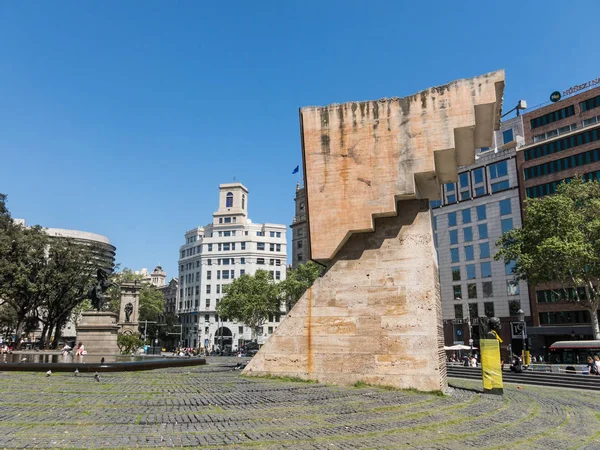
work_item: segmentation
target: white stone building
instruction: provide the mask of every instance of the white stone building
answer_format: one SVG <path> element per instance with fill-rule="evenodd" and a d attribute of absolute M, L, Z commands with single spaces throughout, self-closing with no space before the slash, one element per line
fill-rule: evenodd
<path fill-rule="evenodd" d="M 240 182 L 219 185 L 219 208 L 213 215 L 213 222 L 207 225 L 190 230 L 185 233 L 185 244 L 180 247 L 179 262 L 179 286 L 180 292 L 177 310 L 182 326 L 183 345 L 189 347 L 238 349 L 244 342 L 251 339 L 251 330 L 242 324 L 228 321 L 224 323 L 215 311 L 216 306 L 223 296 L 223 286 L 244 274 L 253 274 L 260 269 L 270 271 L 275 281 L 283 281 L 286 276 L 286 259 L 287 255 L 286 226 L 281 224 L 254 224 L 248 217 L 248 189 Z M 259 337 L 259 343 L 263 342 L 271 335 L 278 325 L 281 317 L 276 315 L 265 324 Z"/>
<path fill-rule="evenodd" d="M 166 273 L 160 265 L 155 267 L 155 268 L 151 274 L 149 273 L 147 268 L 143 268 L 138 271 L 132 271 L 136 275 L 140 275 L 143 277 L 142 282 L 148 283 L 153 285 L 158 288 L 162 288 L 165 287 L 166 281 Z"/>
<path fill-rule="evenodd" d="M 496 148 L 479 150 L 474 165 L 459 168 L 459 181 L 442 186 L 442 201 L 431 202 L 435 244 L 437 249 L 444 324 L 445 346 L 460 343 L 469 344 L 470 334 L 467 324 L 467 313 L 473 320 L 473 336 L 476 347 L 479 337 L 476 317 L 495 316 L 502 319 L 502 350 L 507 352 L 510 342 L 510 321 L 517 321 L 516 312 L 521 308 L 528 316 L 530 308 L 527 284 L 523 282 L 515 282 L 511 264 L 506 266 L 502 260 L 496 262 L 493 257 L 497 251 L 495 243 L 504 231 L 522 226 L 516 167 L 516 148 L 523 143 L 523 129 L 521 116 L 502 123 L 500 130 L 495 133 Z M 459 300 L 467 301 L 469 310 L 464 303 Z"/>

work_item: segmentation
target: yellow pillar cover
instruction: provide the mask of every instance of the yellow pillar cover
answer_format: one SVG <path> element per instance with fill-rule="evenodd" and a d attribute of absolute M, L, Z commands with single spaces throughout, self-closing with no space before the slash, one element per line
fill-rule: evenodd
<path fill-rule="evenodd" d="M 485 393 L 503 394 L 503 387 L 500 354 L 500 349 L 498 340 L 494 339 L 481 339 L 480 342 L 483 384 Z"/>

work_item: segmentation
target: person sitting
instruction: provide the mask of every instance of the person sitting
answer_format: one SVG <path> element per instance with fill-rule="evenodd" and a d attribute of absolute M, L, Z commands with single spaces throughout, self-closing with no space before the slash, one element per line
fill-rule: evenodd
<path fill-rule="evenodd" d="M 80 342 L 78 345 L 76 352 L 76 356 L 82 356 L 87 353 L 85 350 L 84 345 Z"/>

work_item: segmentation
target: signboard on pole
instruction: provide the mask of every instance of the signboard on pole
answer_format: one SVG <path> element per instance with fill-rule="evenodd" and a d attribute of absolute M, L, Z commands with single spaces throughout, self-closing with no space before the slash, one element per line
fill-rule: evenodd
<path fill-rule="evenodd" d="M 526 326 L 526 322 L 511 322 L 511 332 L 512 338 L 525 339 L 527 338 Z"/>

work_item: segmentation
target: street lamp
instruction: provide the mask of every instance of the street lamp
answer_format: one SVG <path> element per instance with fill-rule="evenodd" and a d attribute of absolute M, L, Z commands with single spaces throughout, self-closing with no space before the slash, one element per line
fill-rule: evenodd
<path fill-rule="evenodd" d="M 503 113 L 502 118 L 514 111 L 516 110 L 516 115 L 518 116 L 520 115 L 520 111 L 523 110 L 527 109 L 527 102 L 524 100 L 519 100 L 516 107 L 515 107 L 504 114 Z"/>
<path fill-rule="evenodd" d="M 525 348 L 526 342 L 525 332 L 526 328 L 525 319 L 525 314 L 523 310 L 519 309 L 517 312 L 517 317 L 522 326 L 521 332 L 522 338 L 522 350 L 523 362 L 525 362 Z"/>

